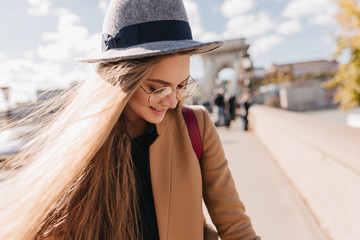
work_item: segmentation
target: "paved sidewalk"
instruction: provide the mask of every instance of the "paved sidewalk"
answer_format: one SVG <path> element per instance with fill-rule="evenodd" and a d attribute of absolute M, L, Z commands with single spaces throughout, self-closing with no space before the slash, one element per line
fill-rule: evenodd
<path fill-rule="evenodd" d="M 299 195 L 259 139 L 251 132 L 244 132 L 241 128 L 240 121 L 233 122 L 231 129 L 223 127 L 218 128 L 219 133 L 227 157 L 229 161 L 229 165 L 241 199 L 244 203 L 246 207 L 246 211 L 252 220 L 253 226 L 258 235 L 264 240 L 327 240 L 329 239 L 322 231 Z"/>

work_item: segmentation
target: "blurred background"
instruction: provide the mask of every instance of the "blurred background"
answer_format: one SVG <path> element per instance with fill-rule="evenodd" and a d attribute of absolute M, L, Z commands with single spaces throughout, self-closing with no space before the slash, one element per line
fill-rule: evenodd
<path fill-rule="evenodd" d="M 225 45 L 215 51 L 191 58 L 191 75 L 199 81 L 201 88 L 188 104 L 201 104 L 207 107 L 219 131 L 234 171 L 239 171 L 237 185 L 248 199 L 249 212 L 253 215 L 255 226 L 266 239 L 360 239 L 360 205 L 360 146 L 360 0 L 184 0 L 195 40 L 206 41 L 223 40 Z M 102 22 L 110 0 L 2 0 L 0 11 L 0 127 L 6 126 L 9 120 L 24 118 L 43 101 L 57 95 L 86 77 L 84 71 L 92 68 L 96 65 L 76 63 L 75 58 L 93 55 L 101 51 Z M 33 128 L 30 124 L 0 133 L 0 161 L 23 145 Z M 289 184 L 290 188 L 295 189 L 296 201 L 289 197 L 288 191 L 276 187 Z M 299 217 L 306 210 L 311 219 L 311 224 Z M 302 235 L 312 225 L 316 234 Z M 281 196 L 271 204 L 268 200 L 275 195 Z M 281 183 L 271 181 L 282 174 Z M 239 156 L 246 156 L 246 161 L 238 161 L 236 165 Z M 292 213 L 297 220 L 293 222 L 288 218 Z M 230 134 L 223 126 L 229 127 L 234 131 Z M 272 195 L 255 195 L 259 193 L 266 194 L 271 190 Z M 298 202 L 297 207 L 292 207 L 293 202 Z M 272 160 L 277 163 L 268 167 Z M 284 215 L 273 218 L 280 213 Z M 271 172 L 269 168 L 278 170 Z"/>
<path fill-rule="evenodd" d="M 337 72 L 342 64 L 350 64 L 358 43 L 353 38 L 357 36 L 356 14 L 352 6 L 358 2 L 351 0 L 270 0 L 184 0 L 193 32 L 194 39 L 202 41 L 221 40 L 225 41 L 225 47 L 212 55 L 196 56 L 192 58 L 191 74 L 200 82 L 202 88 L 192 101 L 212 107 L 218 90 L 223 91 L 226 99 L 235 94 L 236 103 L 245 92 L 250 92 L 252 101 L 295 111 L 305 111 L 337 108 L 341 102 L 342 108 L 356 113 L 359 99 L 359 82 Z M 77 63 L 74 58 L 92 55 L 101 51 L 101 37 L 102 22 L 110 0 L 21 0 L 17 1 L 3 0 L 0 12 L 1 30 L 0 50 L 0 111 L 5 112 L 38 101 L 44 91 L 53 91 L 42 98 L 47 98 L 59 93 L 84 77 L 83 72 L 84 68 L 90 68 L 94 65 Z M 311 113 L 355 126 L 360 125 L 347 119 L 346 113 L 335 110 Z M 346 90 L 342 85 L 349 80 Z"/>

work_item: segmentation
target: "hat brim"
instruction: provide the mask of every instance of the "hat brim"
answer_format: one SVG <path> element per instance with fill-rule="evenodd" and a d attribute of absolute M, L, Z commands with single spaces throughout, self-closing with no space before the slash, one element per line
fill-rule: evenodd
<path fill-rule="evenodd" d="M 186 51 L 192 51 L 192 54 L 199 54 L 211 51 L 225 44 L 221 41 L 217 41 L 205 43 L 200 42 L 192 40 L 181 40 L 179 41 L 164 41 L 141 44 L 132 47 L 126 48 L 118 48 L 110 49 L 96 56 L 85 58 L 76 58 L 76 61 L 80 62 L 89 63 L 94 63 L 107 62 L 132 59 L 146 57 L 163 55 L 176 53 L 180 53 Z"/>

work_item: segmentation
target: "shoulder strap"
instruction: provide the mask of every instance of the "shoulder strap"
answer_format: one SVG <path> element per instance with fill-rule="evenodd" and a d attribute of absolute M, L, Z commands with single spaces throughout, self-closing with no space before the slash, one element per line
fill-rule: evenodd
<path fill-rule="evenodd" d="M 194 112 L 191 108 L 184 106 L 183 105 L 182 112 L 183 114 L 185 119 L 192 144 L 194 150 L 197 156 L 199 161 L 200 161 L 203 152 L 203 148 L 199 129 Z"/>

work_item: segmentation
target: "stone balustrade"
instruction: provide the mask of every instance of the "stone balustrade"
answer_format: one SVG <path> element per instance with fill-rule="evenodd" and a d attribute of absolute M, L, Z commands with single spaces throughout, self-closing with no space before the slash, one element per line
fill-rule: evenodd
<path fill-rule="evenodd" d="M 303 114 L 262 106 L 253 106 L 250 110 L 250 122 L 256 134 L 262 141 L 279 165 L 287 175 L 311 211 L 323 230 L 333 239 L 340 240 L 360 240 L 360 129 L 348 127 L 344 124 L 316 118 Z"/>

